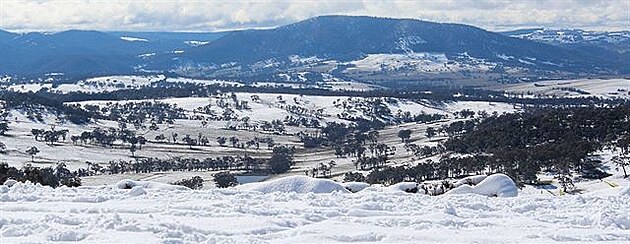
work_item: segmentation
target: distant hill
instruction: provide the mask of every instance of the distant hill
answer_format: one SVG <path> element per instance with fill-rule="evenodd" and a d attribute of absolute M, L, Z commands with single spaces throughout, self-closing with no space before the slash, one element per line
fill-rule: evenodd
<path fill-rule="evenodd" d="M 553 45 L 569 47 L 572 46 L 587 45 L 596 46 L 618 52 L 626 52 L 630 51 L 630 31 L 614 31 L 610 32 L 602 31 L 589 31 L 578 29 L 556 29 L 535 28 L 531 29 L 522 29 L 502 32 L 500 33 L 507 36 L 525 39 L 549 44 Z"/>
<path fill-rule="evenodd" d="M 630 31 L 613 31 L 609 32 L 603 31 L 589 31 L 578 29 L 555 29 L 536 28 L 532 29 L 524 29 L 502 32 L 504 35 L 548 44 L 565 48 L 584 52 L 602 59 L 613 60 L 617 59 L 619 62 L 627 64 L 630 62 Z"/>
<path fill-rule="evenodd" d="M 0 30 L 0 43 L 1 43 L 14 37 L 18 35 L 16 34 L 2 30 Z"/>
<path fill-rule="evenodd" d="M 505 55 L 525 58 L 529 57 L 541 60 L 538 64 L 545 66 L 542 61 L 591 65 L 596 63 L 586 60 L 579 60 L 582 56 L 557 47 L 507 37 L 471 26 L 456 24 L 445 24 L 407 19 L 392 19 L 368 17 L 324 16 L 269 30 L 249 30 L 230 33 L 208 45 L 194 49 L 182 56 L 196 61 L 220 63 L 231 62 L 241 62 L 248 63 L 272 58 L 285 59 L 291 55 L 310 56 L 347 61 L 359 58 L 366 54 L 385 53 L 436 52 L 454 55 L 465 53 L 472 56 L 497 61 L 504 60 L 497 56 Z"/>
<path fill-rule="evenodd" d="M 537 74 L 541 72 L 572 73 L 616 73 L 629 71 L 622 64 L 621 60 L 600 55 L 594 55 L 587 50 L 573 50 L 519 38 L 514 38 L 467 25 L 438 23 L 409 19 L 395 19 L 370 17 L 324 16 L 269 30 L 249 30 L 232 32 L 206 45 L 191 49 L 185 53 L 169 55 L 162 60 L 157 59 L 155 68 L 165 64 L 172 65 L 174 59 L 181 72 L 196 75 L 248 77 L 258 77 L 262 74 L 285 73 L 296 67 L 293 57 L 315 57 L 322 62 L 337 61 L 337 64 L 362 59 L 371 54 L 407 54 L 424 53 L 443 54 L 449 61 L 473 66 L 483 62 L 494 67 L 496 72 L 501 73 L 505 67 L 527 69 Z M 405 66 L 404 72 L 411 75 L 411 79 L 416 76 L 413 71 L 416 67 Z M 423 62 L 414 57 L 413 62 Z M 410 60 L 395 60 L 402 63 Z M 379 73 L 378 79 L 386 74 Z M 302 72 L 306 70 L 298 68 Z M 388 75 L 392 75 L 391 69 Z"/>
<path fill-rule="evenodd" d="M 87 75 L 131 73 L 135 71 L 134 67 L 142 66 L 143 61 L 142 57 L 146 56 L 172 52 L 189 48 L 215 39 L 223 34 L 205 33 L 154 33 L 132 32 L 115 32 L 109 33 L 94 31 L 72 30 L 55 33 L 36 33 L 16 34 L 0 30 L 0 53 L 4 54 L 0 58 L 0 72 L 5 73 L 23 75 L 35 75 L 49 73 L 63 73 L 67 75 Z"/>
<path fill-rule="evenodd" d="M 589 76 L 617 76 L 630 74 L 630 60 L 622 49 L 614 50 L 603 44 L 565 45 L 553 38 L 534 38 L 541 29 L 532 29 L 501 33 L 490 32 L 470 25 L 438 23 L 409 19 L 338 16 L 322 16 L 268 30 L 245 30 L 220 33 L 136 32 L 106 32 L 73 30 L 56 33 L 37 33 L 17 34 L 0 31 L 0 74 L 39 75 L 49 73 L 63 73 L 67 76 L 77 76 L 111 74 L 124 74 L 144 71 L 171 72 L 187 76 L 239 79 L 246 81 L 262 81 L 311 82 L 349 80 L 394 85 L 398 82 L 431 82 L 437 84 L 456 82 L 473 85 L 491 82 L 516 82 L 541 79 L 570 78 Z M 589 39 L 582 32 L 582 39 L 592 43 L 601 38 Z M 616 46 L 623 47 L 626 39 L 621 39 Z M 619 34 L 612 33 L 607 40 Z"/>

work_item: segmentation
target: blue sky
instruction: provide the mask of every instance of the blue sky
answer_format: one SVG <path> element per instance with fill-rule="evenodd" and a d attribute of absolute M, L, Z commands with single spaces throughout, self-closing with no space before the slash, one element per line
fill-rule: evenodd
<path fill-rule="evenodd" d="M 251 1 L 237 0 L 57 0 L 0 0 L 0 28 L 19 32 L 34 31 L 56 31 L 72 29 L 147 31 L 212 31 L 251 28 L 267 28 L 290 23 L 316 16 L 336 14 L 410 18 L 441 22 L 450 22 L 470 24 L 491 30 L 503 30 L 528 27 L 573 28 L 582 28 L 592 30 L 630 30 L 630 0 L 522 0 L 518 1 L 496 0 L 341 0 L 334 1 L 324 0 L 255 0 Z"/>

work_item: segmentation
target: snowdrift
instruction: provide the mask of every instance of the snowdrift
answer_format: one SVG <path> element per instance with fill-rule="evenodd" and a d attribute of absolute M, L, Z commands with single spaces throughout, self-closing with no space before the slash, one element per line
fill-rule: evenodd
<path fill-rule="evenodd" d="M 400 182 L 389 186 L 385 186 L 380 184 L 369 185 L 371 184 L 360 182 L 348 182 L 341 185 L 343 185 L 352 192 L 357 193 L 355 192 L 366 193 L 370 192 L 387 193 L 411 193 L 426 194 L 426 192 L 420 189 L 418 183 L 414 182 Z"/>
<path fill-rule="evenodd" d="M 346 182 L 341 184 L 343 186 L 350 191 L 354 193 L 361 191 L 371 186 L 370 185 L 370 184 L 363 182 Z"/>
<path fill-rule="evenodd" d="M 53 188 L 30 183 L 15 183 L 10 190 L 0 194 L 0 243 L 53 243 L 59 241 L 66 243 L 253 243 L 419 243 L 472 243 L 556 243 L 560 242 L 583 243 L 630 243 L 630 186 L 623 180 L 624 187 L 611 187 L 587 194 L 558 197 L 550 194 L 525 194 L 510 198 L 491 198 L 474 194 L 455 194 L 444 197 L 431 197 L 414 194 L 383 192 L 387 189 L 408 189 L 416 184 L 405 183 L 389 187 L 374 185 L 355 194 L 301 194 L 277 192 L 270 194 L 252 194 L 252 192 L 228 189 L 190 190 L 185 191 L 144 189 L 144 182 L 126 181 L 118 185 L 127 188 L 131 183 L 136 186 L 128 190 L 120 190 L 111 185 L 89 186 L 73 188 L 63 187 Z M 301 181 L 311 184 L 334 186 L 330 181 L 290 177 L 265 184 L 270 187 L 284 181 Z M 165 184 L 146 184 L 157 189 Z M 251 183 L 260 189 L 264 184 Z M 489 176 L 486 182 L 498 176 Z"/>
<path fill-rule="evenodd" d="M 384 191 L 389 192 L 398 192 L 415 193 L 419 193 L 424 194 L 424 191 L 419 191 L 418 188 L 418 183 L 414 182 L 401 182 L 384 188 Z"/>
<path fill-rule="evenodd" d="M 332 180 L 311 178 L 306 176 L 290 176 L 266 182 L 253 183 L 237 186 L 236 188 L 240 190 L 251 191 L 256 191 L 264 193 L 279 192 L 311 193 L 326 193 L 337 192 L 350 193 L 350 191 L 340 184 Z"/>
<path fill-rule="evenodd" d="M 518 189 L 516 185 L 512 179 L 506 175 L 502 174 L 496 174 L 485 177 L 479 184 L 472 187 L 468 185 L 464 184 L 457 187 L 445 193 L 448 194 L 465 194 L 470 193 L 482 195 L 486 196 L 509 197 L 516 197 L 518 194 Z"/>
<path fill-rule="evenodd" d="M 128 179 L 124 179 L 126 180 L 122 180 L 116 184 L 116 188 L 121 189 L 132 189 L 138 187 L 140 187 L 146 189 L 171 190 L 190 190 L 189 188 L 182 186 L 177 185 L 173 185 L 162 183 L 147 181 L 136 181 Z M 140 190 L 136 190 L 134 191 L 138 191 Z"/>
<path fill-rule="evenodd" d="M 487 175 L 476 175 L 474 176 L 469 176 L 461 179 L 454 183 L 454 186 L 457 187 L 468 184 L 468 185 L 473 184 L 471 185 L 476 185 L 480 183 L 482 181 L 487 178 Z"/>

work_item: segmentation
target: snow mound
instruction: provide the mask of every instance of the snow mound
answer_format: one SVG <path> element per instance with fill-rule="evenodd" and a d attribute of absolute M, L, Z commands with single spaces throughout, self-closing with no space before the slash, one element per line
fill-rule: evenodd
<path fill-rule="evenodd" d="M 254 243 L 338 243 L 342 242 L 431 243 L 555 243 L 560 242 L 583 243 L 630 243 L 630 197 L 617 195 L 622 187 L 613 187 L 615 195 L 567 195 L 560 197 L 549 194 L 525 194 L 510 198 L 492 198 L 471 194 L 450 195 L 443 197 L 430 197 L 416 194 L 376 192 L 377 184 L 356 194 L 303 194 L 276 192 L 267 195 L 234 189 L 212 189 L 189 191 L 147 190 L 149 194 L 132 198 L 128 193 L 132 190 L 118 190 L 114 185 L 70 188 L 66 187 L 51 188 L 29 183 L 16 183 L 9 192 L 0 195 L 0 243 Z M 98 201 L 88 201 L 95 198 L 103 199 Z"/>
<path fill-rule="evenodd" d="M 414 193 L 418 193 L 418 183 L 414 182 L 401 182 L 384 188 L 385 191 L 390 192 L 401 192 Z M 420 191 L 421 194 L 424 191 Z"/>
<path fill-rule="evenodd" d="M 388 186 L 384 186 L 380 184 L 369 185 L 369 186 L 360 191 L 366 193 L 372 192 L 379 193 L 413 193 L 426 194 L 426 192 L 420 189 L 418 183 L 414 182 L 401 182 L 393 185 Z"/>
<path fill-rule="evenodd" d="M 142 195 L 147 194 L 146 190 L 141 186 L 135 186 L 127 193 L 131 196 L 138 196 Z"/>
<path fill-rule="evenodd" d="M 620 190 L 619 195 L 622 196 L 626 196 L 630 197 L 630 186 L 626 187 L 625 187 Z"/>
<path fill-rule="evenodd" d="M 116 188 L 121 189 L 132 189 L 133 191 L 133 188 L 140 187 L 146 189 L 172 190 L 190 190 L 189 188 L 182 186 L 177 185 L 173 185 L 162 183 L 147 181 L 137 181 L 127 179 L 123 180 L 122 180 L 116 184 Z"/>
<path fill-rule="evenodd" d="M 343 186 L 351 192 L 353 192 L 353 193 L 361 191 L 371 186 L 367 183 L 363 182 L 347 182 L 340 184 Z"/>
<path fill-rule="evenodd" d="M 250 191 L 256 191 L 264 193 L 279 192 L 311 193 L 324 193 L 339 192 L 348 193 L 350 192 L 342 185 L 332 180 L 311 178 L 306 176 L 290 176 L 267 182 L 252 183 L 239 186 L 237 188 L 241 190 Z"/>
<path fill-rule="evenodd" d="M 6 180 L 3 184 L 4 186 L 11 187 L 17 183 L 17 181 L 12 179 L 10 179 Z"/>
<path fill-rule="evenodd" d="M 486 179 L 487 175 L 476 175 L 474 176 L 469 176 L 461 179 L 454 183 L 454 186 L 457 187 L 467 184 L 470 185 L 470 184 L 475 185 L 479 184 L 479 183 L 485 179 Z"/>
<path fill-rule="evenodd" d="M 487 177 L 478 184 L 474 186 L 470 186 L 465 184 L 458 187 L 447 192 L 446 194 L 463 194 L 470 193 L 482 195 L 486 196 L 509 197 L 516 197 L 518 194 L 518 189 L 516 185 L 512 179 L 506 175 L 502 174 L 494 174 Z"/>
<path fill-rule="evenodd" d="M 69 231 L 64 231 L 54 232 L 53 230 L 53 233 L 49 234 L 47 239 L 50 241 L 61 242 L 75 242 L 83 240 L 83 239 L 88 235 L 84 233 L 71 230 L 67 230 Z"/>

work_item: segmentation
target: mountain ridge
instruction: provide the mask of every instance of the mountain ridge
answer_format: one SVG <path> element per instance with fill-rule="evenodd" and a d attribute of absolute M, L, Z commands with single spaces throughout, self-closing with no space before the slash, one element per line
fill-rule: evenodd
<path fill-rule="evenodd" d="M 108 32 L 73 30 L 54 33 L 36 33 L 16 34 L 0 30 L 0 50 L 4 55 L 0 59 L 0 74 L 33 75 L 57 72 L 72 75 L 92 75 L 129 73 L 148 71 L 159 72 L 174 72 L 179 75 L 212 78 L 233 78 L 247 80 L 277 80 L 281 77 L 288 77 L 286 81 L 321 81 L 329 78 L 368 82 L 393 80 L 490 80 L 504 82 L 508 80 L 531 79 L 586 75 L 616 75 L 630 73 L 624 55 L 601 51 L 602 47 L 594 46 L 567 47 L 489 31 L 469 25 L 453 23 L 439 23 L 420 20 L 357 16 L 330 15 L 317 17 L 271 29 L 254 29 L 215 33 Z"/>

